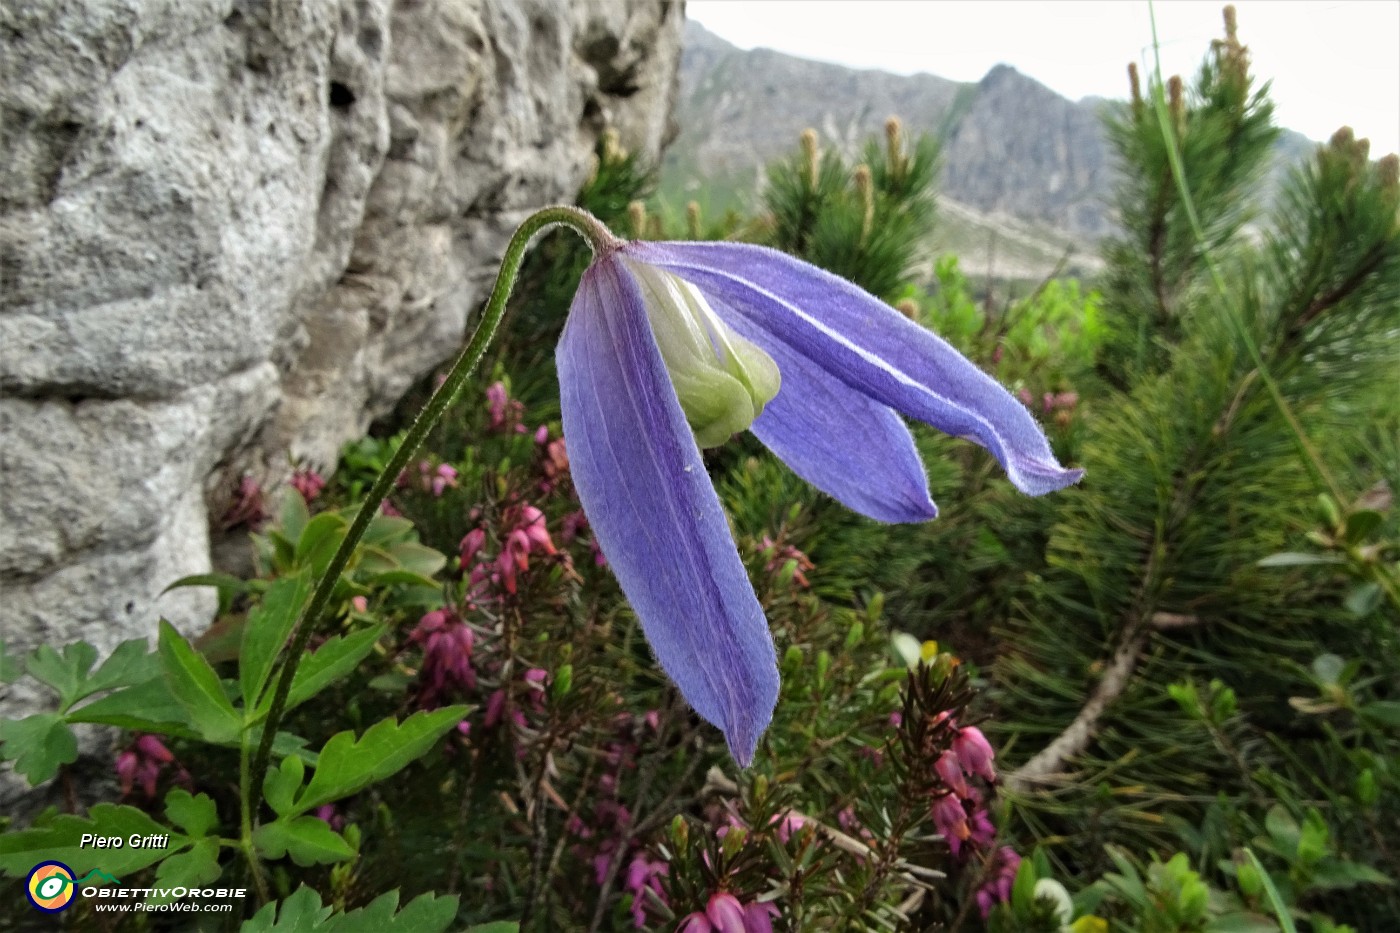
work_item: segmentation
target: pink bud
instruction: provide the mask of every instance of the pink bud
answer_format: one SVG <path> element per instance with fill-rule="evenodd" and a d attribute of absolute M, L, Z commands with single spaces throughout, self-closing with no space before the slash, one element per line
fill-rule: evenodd
<path fill-rule="evenodd" d="M 162 763 L 168 763 L 174 760 L 173 755 L 156 736 L 147 734 L 137 739 L 136 743 L 138 754 Z"/>
<path fill-rule="evenodd" d="M 932 806 L 932 813 L 936 827 L 939 832 L 956 852 L 956 845 L 970 836 L 966 813 L 959 798 L 952 794 L 947 794 L 937 799 Z"/>
<path fill-rule="evenodd" d="M 676 930 L 676 933 L 713 933 L 714 927 L 702 912 L 693 912 L 682 919 Z"/>
<path fill-rule="evenodd" d="M 978 728 L 970 726 L 960 729 L 953 741 L 953 748 L 968 774 L 977 774 L 989 781 L 995 781 L 996 775 L 992 762 L 995 756 L 994 751 L 984 735 Z"/>
<path fill-rule="evenodd" d="M 731 894 L 721 891 L 711 895 L 706 907 L 705 914 L 717 933 L 746 933 L 743 908 L 739 901 Z"/>
<path fill-rule="evenodd" d="M 746 906 L 744 910 L 745 933 L 773 933 L 772 918 L 779 916 L 779 911 L 775 904 L 771 902 L 762 903 L 754 902 Z"/>
<path fill-rule="evenodd" d="M 960 797 L 968 797 L 968 788 L 963 775 L 961 763 L 956 753 L 950 749 L 943 752 L 935 763 L 935 771 L 945 786 Z"/>

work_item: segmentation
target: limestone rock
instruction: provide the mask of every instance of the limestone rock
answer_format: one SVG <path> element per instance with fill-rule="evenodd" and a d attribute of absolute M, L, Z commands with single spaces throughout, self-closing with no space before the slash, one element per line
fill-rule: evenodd
<path fill-rule="evenodd" d="M 351 0 L 272 4 L 251 0 L 91 0 L 30 0 L 0 9 L 0 630 L 15 651 L 83 637 L 105 649 L 128 637 L 152 635 L 159 614 L 188 632 L 210 621 L 212 598 L 195 590 L 157 596 L 176 577 L 209 569 L 209 530 L 245 469 L 265 482 L 280 482 L 296 459 L 324 468 L 412 383 L 455 352 L 514 226 L 531 209 L 575 195 L 601 130 L 615 126 L 626 146 L 655 160 L 669 138 L 684 7 L 659 0 Z M 17 694 L 1 698 L 6 716 L 29 704 Z"/>

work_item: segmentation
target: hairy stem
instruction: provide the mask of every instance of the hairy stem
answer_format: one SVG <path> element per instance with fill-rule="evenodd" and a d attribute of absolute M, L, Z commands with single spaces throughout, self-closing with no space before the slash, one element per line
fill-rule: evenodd
<path fill-rule="evenodd" d="M 332 594 L 356 547 L 398 477 L 446 409 L 454 402 L 468 378 L 475 371 L 500 323 L 527 250 L 534 238 L 556 225 L 569 227 L 586 239 L 596 254 L 616 248 L 619 242 L 594 216 L 568 205 L 544 208 L 524 220 L 508 243 L 496 282 L 474 333 L 454 362 L 448 375 L 416 417 L 405 438 L 374 483 L 296 623 L 278 681 L 251 772 L 253 779 L 245 788 L 245 806 L 255 822 L 261 797 L 261 777 L 268 767 L 273 741 L 285 711 L 288 695 L 310 639 L 321 622 Z"/>

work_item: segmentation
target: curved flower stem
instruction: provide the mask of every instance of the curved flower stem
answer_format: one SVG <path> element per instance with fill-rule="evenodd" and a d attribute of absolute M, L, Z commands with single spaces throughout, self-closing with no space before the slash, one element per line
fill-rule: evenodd
<path fill-rule="evenodd" d="M 388 463 L 374 483 L 296 623 L 277 683 L 253 765 L 248 795 L 248 809 L 256 814 L 261 799 L 263 778 L 269 764 L 273 741 L 285 710 L 288 694 L 310 639 L 319 624 L 334 589 L 357 546 L 397 478 L 446 409 L 455 400 L 468 377 L 475 371 L 503 316 L 525 254 L 533 239 L 554 226 L 568 226 L 587 240 L 596 254 L 616 248 L 620 243 L 602 223 L 586 212 L 571 206 L 551 206 L 534 213 L 521 224 L 506 247 L 497 279 L 474 334 L 453 363 L 448 375 L 426 403 Z"/>

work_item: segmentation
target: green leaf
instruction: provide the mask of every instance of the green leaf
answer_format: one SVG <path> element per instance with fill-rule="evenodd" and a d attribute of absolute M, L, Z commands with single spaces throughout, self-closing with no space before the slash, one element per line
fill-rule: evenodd
<path fill-rule="evenodd" d="M 402 910 L 397 912 L 399 893 L 397 889 L 381 895 L 365 907 L 332 917 L 326 929 L 332 933 L 424 933 L 442 933 L 455 921 L 458 908 L 457 896 L 438 896 L 430 893 L 421 895 L 408 903 Z M 506 925 L 492 924 L 485 927 L 473 927 L 474 930 L 495 928 L 500 933 L 518 931 L 518 924 L 511 923 Z"/>
<path fill-rule="evenodd" d="M 297 542 L 302 536 L 310 518 L 310 514 L 305 501 L 300 493 L 290 488 L 284 488 L 278 510 L 278 524 L 283 535 L 291 542 Z"/>
<path fill-rule="evenodd" d="M 211 666 L 168 622 L 161 620 L 159 636 L 159 651 L 166 680 L 174 697 L 184 708 L 199 734 L 208 741 L 221 744 L 237 739 L 243 724 L 242 719 L 232 706 Z"/>
<path fill-rule="evenodd" d="M 70 723 L 89 723 L 115 726 L 131 730 L 191 738 L 197 737 L 189 715 L 184 707 L 176 698 L 168 681 L 162 676 L 157 676 L 145 682 L 116 691 L 68 713 L 67 718 Z"/>
<path fill-rule="evenodd" d="M 1284 552 L 1271 555 L 1258 561 L 1256 566 L 1271 568 L 1320 565 L 1333 565 L 1345 563 L 1345 559 L 1337 555 L 1293 552 Z"/>
<path fill-rule="evenodd" d="M 319 895 L 312 889 L 304 885 L 280 903 L 268 903 L 242 925 L 240 933 L 301 933 L 305 931 L 322 931 L 324 922 L 331 914 L 333 908 L 322 906 Z"/>
<path fill-rule="evenodd" d="M 404 569 L 424 577 L 431 577 L 445 566 L 447 559 L 444 554 L 426 546 L 411 541 L 394 544 L 389 551 Z"/>
<path fill-rule="evenodd" d="M 218 860 L 219 843 L 217 838 L 205 836 L 194 840 L 188 851 L 171 855 L 163 860 L 156 869 L 156 888 L 195 887 L 207 885 L 217 880 L 223 872 Z M 147 903 L 165 903 L 175 899 L 170 893 L 164 896 L 154 894 L 147 899 Z"/>
<path fill-rule="evenodd" d="M 198 574 L 182 577 L 166 587 L 162 594 L 178 588 L 205 586 L 215 587 L 219 590 L 221 595 L 226 592 L 233 594 L 242 593 L 248 589 L 248 582 L 236 576 L 226 573 L 212 572 L 203 574 Z"/>
<path fill-rule="evenodd" d="M 316 516 L 309 521 L 297 542 L 294 557 L 294 567 L 310 567 L 318 576 L 322 573 L 343 539 L 348 528 L 347 520 L 337 513 L 325 512 Z"/>
<path fill-rule="evenodd" d="M 408 539 L 413 533 L 415 528 L 411 520 L 402 517 L 377 514 L 371 521 L 361 540 L 361 546 L 386 545 L 397 540 Z"/>
<path fill-rule="evenodd" d="M 1282 805 L 1275 804 L 1266 814 L 1265 828 L 1282 855 L 1291 860 L 1297 853 L 1301 832 L 1297 822 Z"/>
<path fill-rule="evenodd" d="M 337 636 L 329 639 L 313 652 L 304 657 L 296 673 L 288 696 L 287 709 L 292 709 L 314 696 L 331 684 L 346 676 L 357 667 L 361 660 L 371 652 L 375 644 L 387 629 L 385 625 L 376 625 L 345 636 Z"/>
<path fill-rule="evenodd" d="M 216 805 L 210 797 L 204 794 L 192 795 L 188 791 L 177 788 L 168 792 L 165 798 L 167 819 L 174 825 L 183 829 L 192 837 L 204 837 L 219 824 Z"/>
<path fill-rule="evenodd" d="M 1369 866 L 1353 862 L 1335 859 L 1328 859 L 1314 867 L 1310 880 L 1310 887 L 1320 889 L 1344 889 L 1363 884 L 1388 885 L 1394 883 L 1390 877 Z"/>
<path fill-rule="evenodd" d="M 253 842 L 262 856 L 269 859 L 279 859 L 289 855 L 298 866 L 307 867 L 315 864 L 340 862 L 352 858 L 355 853 L 348 843 L 324 821 L 314 816 L 303 816 L 293 819 L 279 819 L 262 825 L 253 833 Z"/>
<path fill-rule="evenodd" d="M 348 796 L 397 772 L 427 752 L 441 736 L 457 725 L 466 714 L 468 707 L 459 705 L 428 712 L 417 712 L 400 724 L 389 718 L 373 725 L 358 741 L 350 730 L 332 736 L 320 752 L 317 766 L 309 784 L 296 803 L 296 812 L 303 812 Z"/>
<path fill-rule="evenodd" d="M 1358 710 L 1362 716 L 1383 726 L 1394 728 L 1400 728 L 1400 701 L 1375 701 L 1364 705 Z"/>
<path fill-rule="evenodd" d="M 304 764 L 300 758 L 294 755 L 285 757 L 277 769 L 270 769 L 264 784 L 264 798 L 278 816 L 292 815 L 296 793 L 301 789 L 304 776 Z"/>
<path fill-rule="evenodd" d="M 146 639 L 140 638 L 122 642 L 92 676 L 82 684 L 77 699 L 82 699 L 95 693 L 145 682 L 157 677 L 160 672 L 160 663 L 156 654 L 150 650 Z"/>
<path fill-rule="evenodd" d="M 28 659 L 27 670 L 31 676 L 54 689 L 60 696 L 60 710 L 65 710 L 79 698 L 80 688 L 97 657 L 97 651 L 92 645 L 80 641 L 64 646 L 61 655 L 49 645 L 40 645 Z"/>
<path fill-rule="evenodd" d="M 278 655 L 284 648 L 302 608 L 310 594 L 311 584 L 305 572 L 277 580 L 271 585 L 260 605 L 249 614 L 244 626 L 239 662 L 239 676 L 245 708 L 251 709 L 255 707 Z"/>
<path fill-rule="evenodd" d="M 1382 591 L 1380 585 L 1375 582 L 1365 582 L 1357 585 L 1350 590 L 1344 600 L 1345 607 L 1354 614 L 1361 617 L 1367 616 L 1379 606 L 1382 600 Z"/>
<path fill-rule="evenodd" d="M 514 921 L 497 921 L 483 924 L 475 925 L 464 930 L 463 933 L 518 933 L 519 929 L 519 923 Z"/>
<path fill-rule="evenodd" d="M 241 933 L 443 933 L 455 920 L 458 908 L 457 896 L 421 895 L 397 912 L 399 892 L 395 890 L 383 894 L 365 907 L 345 913 L 332 914 L 331 908 L 322 905 L 319 895 L 313 889 L 303 886 L 280 904 L 267 904 L 242 926 Z M 500 922 L 470 927 L 465 933 L 518 933 L 518 924 Z"/>
<path fill-rule="evenodd" d="M 1379 512 L 1372 510 L 1359 510 L 1347 516 L 1345 523 L 1344 536 L 1349 544 L 1358 545 L 1383 523 L 1383 515 Z"/>
<path fill-rule="evenodd" d="M 129 806 L 104 803 L 92 806 L 89 818 L 61 814 L 44 827 L 0 835 L 0 871 L 12 875 L 24 875 L 41 858 L 62 861 L 80 876 L 97 867 L 120 878 L 152 865 L 191 844 L 188 837 L 170 831 L 141 810 Z M 137 848 L 125 845 L 121 848 L 102 849 L 79 845 L 84 834 L 99 836 L 120 836 L 124 841 L 132 835 L 148 836 L 169 833 L 169 846 L 165 848 Z"/>
<path fill-rule="evenodd" d="M 75 761 L 78 756 L 77 741 L 61 713 L 40 713 L 18 720 L 0 720 L 0 760 L 13 758 L 15 770 L 24 775 L 32 786 L 53 778 L 61 765 Z"/>

